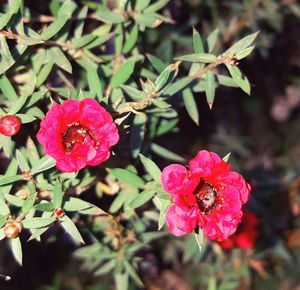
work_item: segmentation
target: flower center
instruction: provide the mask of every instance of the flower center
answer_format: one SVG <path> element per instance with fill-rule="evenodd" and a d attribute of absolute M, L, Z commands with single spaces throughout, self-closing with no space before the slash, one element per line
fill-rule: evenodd
<path fill-rule="evenodd" d="M 212 185 L 203 181 L 200 181 L 199 185 L 197 187 L 194 192 L 197 201 L 197 205 L 202 213 L 207 214 L 214 209 L 217 200 L 218 194 L 216 190 L 214 189 Z"/>
<path fill-rule="evenodd" d="M 79 123 L 75 123 L 71 125 L 67 128 L 67 130 L 63 133 L 62 138 L 62 140 L 64 148 L 68 151 L 71 151 L 75 145 L 76 144 L 83 144 L 88 136 L 92 139 L 94 139 L 90 131 Z"/>

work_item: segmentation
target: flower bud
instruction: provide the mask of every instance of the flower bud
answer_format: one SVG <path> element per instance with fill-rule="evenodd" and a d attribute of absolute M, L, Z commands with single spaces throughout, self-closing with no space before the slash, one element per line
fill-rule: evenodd
<path fill-rule="evenodd" d="M 4 234 L 7 238 L 12 239 L 13 239 L 19 236 L 20 231 L 21 233 L 22 227 L 22 223 L 20 221 L 14 220 L 9 220 L 4 227 Z"/>
<path fill-rule="evenodd" d="M 64 213 L 63 209 L 59 208 L 54 211 L 55 215 L 57 218 L 61 218 L 64 214 Z"/>
<path fill-rule="evenodd" d="M 6 136 L 12 136 L 16 135 L 19 131 L 21 126 L 21 122 L 19 118 L 15 116 L 11 115 L 5 115 L 7 116 L 2 116 L 0 119 L 0 133 Z"/>

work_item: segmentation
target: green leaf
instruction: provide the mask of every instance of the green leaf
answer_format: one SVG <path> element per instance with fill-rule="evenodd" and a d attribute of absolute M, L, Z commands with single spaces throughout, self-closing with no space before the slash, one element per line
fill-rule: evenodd
<path fill-rule="evenodd" d="M 53 204 L 53 203 L 48 202 L 44 201 L 34 206 L 34 209 L 38 211 L 40 211 L 53 212 L 55 209 L 54 205 Z"/>
<path fill-rule="evenodd" d="M 157 165 L 150 159 L 139 153 L 140 159 L 145 169 L 152 177 L 155 180 L 157 184 L 160 184 L 161 182 L 161 171 Z"/>
<path fill-rule="evenodd" d="M 132 50 L 136 43 L 137 42 L 139 30 L 137 25 L 134 25 L 132 29 L 128 35 L 128 36 L 125 42 L 123 49 L 123 53 L 128 53 Z"/>
<path fill-rule="evenodd" d="M 143 11 L 146 13 L 152 13 L 157 11 L 161 9 L 167 5 L 170 0 L 161 0 L 157 1 L 149 6 Z"/>
<path fill-rule="evenodd" d="M 62 50 L 58 47 L 52 47 L 50 50 L 52 61 L 58 66 L 69 73 L 72 74 L 72 66 L 70 62 Z"/>
<path fill-rule="evenodd" d="M 198 233 L 195 232 L 194 235 L 200 252 L 201 252 L 204 240 L 203 235 L 203 231 L 200 227 L 198 230 Z"/>
<path fill-rule="evenodd" d="M 0 75 L 4 73 L 12 66 L 13 66 L 20 56 L 24 55 L 23 54 L 27 48 L 28 47 L 22 44 L 17 44 L 10 52 L 4 35 L 0 35 L 0 52 L 2 56 L 2 59 L 0 63 Z"/>
<path fill-rule="evenodd" d="M 115 35 L 114 39 L 115 49 L 115 55 L 120 55 L 122 53 L 123 43 L 124 37 L 123 26 L 122 24 L 118 24 L 115 30 L 116 35 Z"/>
<path fill-rule="evenodd" d="M 154 13 L 145 13 L 141 14 L 135 14 L 134 17 L 135 23 L 139 25 L 141 27 L 152 27 L 155 23 L 158 19 L 159 21 L 158 15 Z"/>
<path fill-rule="evenodd" d="M 209 70 L 208 70 L 205 76 L 205 90 L 207 102 L 210 108 L 211 109 L 213 105 L 215 94 L 216 84 L 213 72 Z"/>
<path fill-rule="evenodd" d="M 98 67 L 92 64 L 89 64 L 87 67 L 87 79 L 90 90 L 93 95 L 93 96 L 97 96 L 99 101 L 103 100 L 103 93 L 101 81 L 98 74 L 97 68 Z"/>
<path fill-rule="evenodd" d="M 26 35 L 19 35 L 18 40 L 18 42 L 27 46 L 32 46 L 37 45 L 43 43 L 44 43 L 44 41 L 40 39 L 32 38 L 34 37 L 29 37 Z"/>
<path fill-rule="evenodd" d="M 137 114 L 134 119 L 133 122 L 131 129 L 130 140 L 130 145 L 131 153 L 134 158 L 137 158 L 143 144 L 146 123 L 147 119 L 146 114 L 142 113 L 141 114 Z"/>
<path fill-rule="evenodd" d="M 168 232 L 160 232 L 154 231 L 152 232 L 148 232 L 142 233 L 142 236 L 143 242 L 148 244 L 149 243 L 155 240 L 161 239 L 167 236 L 168 234 Z"/>
<path fill-rule="evenodd" d="M 223 161 L 228 162 L 228 161 L 230 157 L 231 153 L 230 151 L 227 155 L 222 158 Z"/>
<path fill-rule="evenodd" d="M 110 206 L 109 211 L 109 212 L 114 213 L 116 213 L 123 205 L 127 197 L 126 192 L 122 191 L 120 191 L 117 196 L 114 200 Z"/>
<path fill-rule="evenodd" d="M 197 63 L 212 63 L 217 61 L 217 57 L 215 55 L 206 53 L 202 53 L 198 54 L 191 54 L 185 55 L 178 57 L 179 60 L 192 62 Z"/>
<path fill-rule="evenodd" d="M 6 173 L 5 171 L 5 176 L 11 176 L 16 175 L 18 168 L 18 164 L 15 158 L 12 158 L 10 163 L 8 167 L 7 168 Z"/>
<path fill-rule="evenodd" d="M 95 276 L 102 275 L 109 273 L 115 266 L 116 264 L 116 259 L 111 259 L 111 260 L 105 263 L 93 273 Z"/>
<path fill-rule="evenodd" d="M 74 30 L 74 35 L 76 39 L 80 39 L 82 35 L 83 30 L 86 18 L 88 12 L 88 8 L 87 6 L 83 6 L 80 10 L 78 14 L 78 19 L 79 19 L 76 24 L 76 26 Z"/>
<path fill-rule="evenodd" d="M 5 176 L 0 178 L 0 186 L 6 185 L 23 179 L 23 176 L 21 175 L 17 175 L 13 176 Z"/>
<path fill-rule="evenodd" d="M 235 54 L 239 53 L 250 46 L 253 42 L 257 36 L 259 32 L 258 30 L 258 32 L 251 34 L 243 38 L 230 47 L 225 53 L 231 53 Z"/>
<path fill-rule="evenodd" d="M 96 13 L 96 17 L 97 16 L 99 20 L 103 21 L 105 23 L 116 23 L 114 24 L 122 23 L 126 20 L 124 16 L 120 13 L 112 11 L 106 10 L 107 11 L 102 10 L 98 10 Z"/>
<path fill-rule="evenodd" d="M 31 172 L 33 175 L 47 170 L 55 166 L 56 162 L 54 159 L 48 156 L 43 156 L 36 165 L 32 168 Z"/>
<path fill-rule="evenodd" d="M 32 218 L 24 219 L 22 222 L 24 228 L 31 229 L 36 229 L 45 227 L 51 224 L 54 220 L 53 218 L 46 218 L 34 217 L 36 218 Z"/>
<path fill-rule="evenodd" d="M 26 104 L 27 109 L 29 107 L 30 107 L 36 103 L 41 100 L 48 91 L 48 89 L 46 88 L 42 88 L 42 89 L 33 93 L 29 98 L 27 103 Z"/>
<path fill-rule="evenodd" d="M 52 69 L 54 64 L 51 60 L 50 62 L 44 65 L 40 71 L 37 77 L 37 81 L 36 86 L 39 87 L 45 82 L 51 72 Z"/>
<path fill-rule="evenodd" d="M 113 76 L 111 80 L 111 84 L 112 88 L 115 88 L 125 83 L 131 76 L 134 71 L 134 69 L 136 61 L 132 58 L 129 59 L 123 62 L 117 71 Z"/>
<path fill-rule="evenodd" d="M 10 210 L 5 201 L 1 198 L 0 199 L 0 214 L 2 215 L 6 215 L 10 214 Z"/>
<path fill-rule="evenodd" d="M 10 239 L 10 246 L 15 259 L 21 266 L 22 264 L 22 258 L 23 260 L 22 249 L 21 242 L 19 238 L 20 237 L 16 237 L 18 238 Z"/>
<path fill-rule="evenodd" d="M 17 95 L 15 90 L 8 78 L 4 75 L 4 74 L 0 76 L 0 88 L 3 93 L 7 99 L 11 100 L 15 100 L 18 99 L 18 95 Z"/>
<path fill-rule="evenodd" d="M 174 119 L 170 120 L 162 120 L 159 125 L 156 132 L 155 131 L 155 136 L 160 136 L 165 134 L 173 130 L 176 126 L 178 122 L 178 119 Z"/>
<path fill-rule="evenodd" d="M 32 139 L 29 137 L 27 141 L 26 147 L 27 151 L 28 160 L 32 166 L 36 165 L 38 162 L 40 158 L 39 159 L 39 154 L 37 149 Z"/>
<path fill-rule="evenodd" d="M 155 190 L 151 190 L 147 189 L 138 194 L 129 204 L 129 208 L 133 208 L 133 209 L 141 206 L 151 199 L 155 194 L 156 192 Z"/>
<path fill-rule="evenodd" d="M 109 173 L 116 177 L 118 180 L 127 184 L 130 184 L 136 187 L 142 187 L 144 186 L 144 182 L 142 178 L 139 177 L 139 176 L 132 172 L 131 171 L 120 168 L 111 168 L 107 170 L 109 171 Z"/>
<path fill-rule="evenodd" d="M 82 238 L 80 233 L 75 225 L 71 219 L 66 215 L 65 215 L 59 220 L 61 220 L 61 224 L 66 231 L 66 232 L 70 234 L 70 235 L 74 240 L 79 241 L 79 242 L 84 244 L 84 242 Z"/>
<path fill-rule="evenodd" d="M 146 97 L 146 93 L 135 88 L 135 87 L 124 85 L 120 85 L 121 89 L 125 91 L 134 101 L 139 101 L 145 98 Z"/>
<path fill-rule="evenodd" d="M 152 0 L 137 0 L 135 6 L 135 10 L 138 11 L 143 11 L 144 9 L 148 7 L 151 1 Z"/>
<path fill-rule="evenodd" d="M 153 143 L 151 145 L 151 150 L 155 153 L 163 158 L 168 160 L 180 162 L 184 162 L 185 160 L 184 158 L 177 154 L 157 144 Z"/>
<path fill-rule="evenodd" d="M 17 207 L 22 207 L 24 203 L 24 200 L 16 196 L 9 194 L 5 194 L 4 197 L 7 201 Z"/>
<path fill-rule="evenodd" d="M 22 209 L 23 214 L 27 214 L 34 205 L 35 201 L 36 201 L 37 193 L 33 193 L 35 194 L 32 194 L 25 200 L 23 204 Z"/>
<path fill-rule="evenodd" d="M 241 51 L 235 55 L 238 60 L 242 59 L 246 57 L 250 54 L 251 54 L 255 47 L 256 46 L 251 46 Z"/>
<path fill-rule="evenodd" d="M 249 95 L 251 90 L 250 84 L 246 76 L 243 75 L 243 74 L 237 66 L 231 65 L 226 65 L 226 66 L 230 73 L 233 79 L 236 83 L 243 91 Z"/>
<path fill-rule="evenodd" d="M 238 87 L 238 85 L 236 83 L 231 77 L 223 75 L 218 75 L 216 76 L 218 84 L 230 87 Z"/>
<path fill-rule="evenodd" d="M 55 208 L 61 208 L 62 205 L 63 195 L 62 185 L 60 181 L 58 180 L 56 180 L 56 181 L 53 192 L 53 198 L 52 202 Z"/>
<path fill-rule="evenodd" d="M 203 54 L 204 52 L 204 48 L 202 40 L 200 35 L 198 31 L 194 28 L 193 29 L 193 43 L 195 54 Z"/>
<path fill-rule="evenodd" d="M 214 276 L 210 276 L 208 280 L 208 286 L 207 290 L 217 290 L 217 282 L 215 277 Z"/>
<path fill-rule="evenodd" d="M 11 157 L 12 154 L 15 148 L 15 143 L 12 139 L 11 137 L 5 136 L 1 134 L 0 135 L 0 148 L 2 147 L 4 152 L 7 157 Z"/>
<path fill-rule="evenodd" d="M 110 39 L 116 34 L 114 33 L 109 33 L 109 34 L 97 36 L 96 39 L 95 39 L 85 46 L 84 47 L 85 49 L 89 49 L 89 50 L 95 47 L 97 47 L 108 41 Z"/>
<path fill-rule="evenodd" d="M 21 151 L 17 149 L 16 152 L 16 158 L 20 168 L 23 171 L 28 171 L 30 169 L 27 161 L 24 155 Z"/>
<path fill-rule="evenodd" d="M 161 99 L 157 98 L 156 98 L 152 100 L 153 105 L 154 105 L 159 108 L 164 109 L 170 108 L 171 106 L 171 105 Z"/>
<path fill-rule="evenodd" d="M 16 114 L 17 117 L 20 118 L 22 124 L 24 124 L 32 122 L 37 119 L 33 116 L 32 116 L 25 114 Z"/>
<path fill-rule="evenodd" d="M 197 105 L 193 94 L 191 90 L 192 89 L 186 88 L 183 92 L 183 98 L 185 107 L 189 115 L 194 122 L 198 125 L 199 125 L 199 115 Z"/>
<path fill-rule="evenodd" d="M 27 95 L 26 95 L 19 97 L 15 102 L 14 100 L 14 104 L 11 107 L 9 111 L 9 114 L 12 115 L 17 114 L 15 113 L 19 112 L 26 102 L 29 96 Z"/>
<path fill-rule="evenodd" d="M 166 65 L 162 60 L 155 56 L 151 54 L 148 54 L 147 52 L 146 57 L 147 57 L 151 64 L 159 74 L 160 73 L 167 67 L 167 63 Z"/>
<path fill-rule="evenodd" d="M 4 233 L 4 229 L 2 229 L 4 228 L 0 229 L 0 241 L 6 238 L 5 234 Z M 1 22 L 1 18 L 0 20 Z"/>
<path fill-rule="evenodd" d="M 164 70 L 156 79 L 154 85 L 155 83 L 156 92 L 162 91 L 164 89 L 171 83 L 176 76 L 178 72 L 178 68 L 179 64 L 172 64 L 167 67 Z"/>
<path fill-rule="evenodd" d="M 89 44 L 94 40 L 98 37 L 97 36 L 92 34 L 88 34 L 86 35 L 85 35 L 78 39 L 76 39 L 72 41 L 73 47 L 78 49 L 79 48 L 85 47 L 85 46 Z"/>
<path fill-rule="evenodd" d="M 32 229 L 30 230 L 32 234 L 27 241 L 28 242 L 34 239 L 36 239 L 40 241 L 40 236 L 50 228 L 47 226 L 45 227 L 34 229 Z"/>
<path fill-rule="evenodd" d="M 143 282 L 141 280 L 137 274 L 135 270 L 128 262 L 129 261 L 124 260 L 124 263 L 125 269 L 128 273 L 129 275 L 136 284 L 139 287 L 143 288 L 144 286 Z"/>
<path fill-rule="evenodd" d="M 14 14 L 16 14 L 18 11 L 22 2 L 21 0 L 12 0 L 10 1 L 9 2 L 9 7 L 8 11 L 4 14 L 1 15 L 0 20 L 0 30 L 2 30 L 7 24 Z"/>
<path fill-rule="evenodd" d="M 193 80 L 189 77 L 185 77 L 173 83 L 169 86 L 166 89 L 163 94 L 167 96 L 172 96 L 176 94 L 178 92 L 182 90 L 188 86 Z"/>
<path fill-rule="evenodd" d="M 207 50 L 209 53 L 212 52 L 216 44 L 219 32 L 218 28 L 217 30 L 216 28 L 208 37 L 206 42 Z"/>
<path fill-rule="evenodd" d="M 7 43 L 6 37 L 4 35 L 0 35 L 0 49 L 2 60 L 8 68 L 12 66 L 14 63 L 14 59 L 10 51 L 10 49 Z"/>
<path fill-rule="evenodd" d="M 128 290 L 128 274 L 126 273 L 115 273 L 114 278 L 116 286 L 116 290 Z M 145 0 L 141 0 L 143 1 Z M 145 2 L 147 2 L 146 0 Z"/>
<path fill-rule="evenodd" d="M 6 213 L 5 215 L 0 215 L 0 228 L 2 228 L 6 223 L 8 218 Z M 0 239 L 1 241 L 1 237 Z"/>
<path fill-rule="evenodd" d="M 72 1 L 68 0 L 63 3 L 63 4 L 59 10 L 58 13 L 56 20 L 53 22 L 42 32 L 41 37 L 43 40 L 47 40 L 51 38 L 57 34 L 65 25 L 67 21 L 71 18 L 72 14 L 76 7 L 76 6 Z"/>
<path fill-rule="evenodd" d="M 69 197 L 71 198 L 65 202 L 63 208 L 66 211 L 77 211 L 82 212 L 86 214 L 88 214 L 88 210 L 90 213 L 91 214 L 105 214 L 105 212 L 101 209 L 93 204 L 90 203 L 81 199 L 73 197 Z"/>

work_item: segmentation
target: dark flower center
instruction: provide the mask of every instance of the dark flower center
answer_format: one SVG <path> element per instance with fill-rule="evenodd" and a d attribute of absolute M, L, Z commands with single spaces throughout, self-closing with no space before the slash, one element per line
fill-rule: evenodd
<path fill-rule="evenodd" d="M 92 139 L 94 139 L 90 131 L 79 123 L 75 123 L 71 125 L 67 128 L 67 130 L 63 133 L 62 138 L 62 140 L 64 148 L 68 151 L 71 151 L 75 145 L 76 144 L 83 144 L 88 136 Z"/>
<path fill-rule="evenodd" d="M 203 181 L 200 181 L 199 185 L 198 185 L 193 194 L 195 195 L 198 207 L 199 207 L 200 211 L 206 214 L 213 210 L 216 204 L 217 199 L 218 195 L 217 191 L 214 189 L 212 185 Z"/>

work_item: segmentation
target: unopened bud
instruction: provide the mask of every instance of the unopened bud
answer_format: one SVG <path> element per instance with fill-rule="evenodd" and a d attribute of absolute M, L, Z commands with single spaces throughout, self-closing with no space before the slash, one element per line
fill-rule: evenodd
<path fill-rule="evenodd" d="M 59 208 L 54 211 L 55 215 L 57 218 L 61 218 L 65 213 L 64 213 L 63 209 Z"/>
<path fill-rule="evenodd" d="M 20 221 L 16 220 L 9 220 L 4 227 L 4 234 L 7 238 L 12 239 L 13 239 L 19 236 L 19 235 L 22 230 L 22 223 Z"/>
<path fill-rule="evenodd" d="M 16 135 L 19 131 L 21 126 L 21 122 L 19 118 L 15 116 L 11 115 L 7 115 L 0 118 L 0 133 L 6 136 L 12 136 Z"/>

